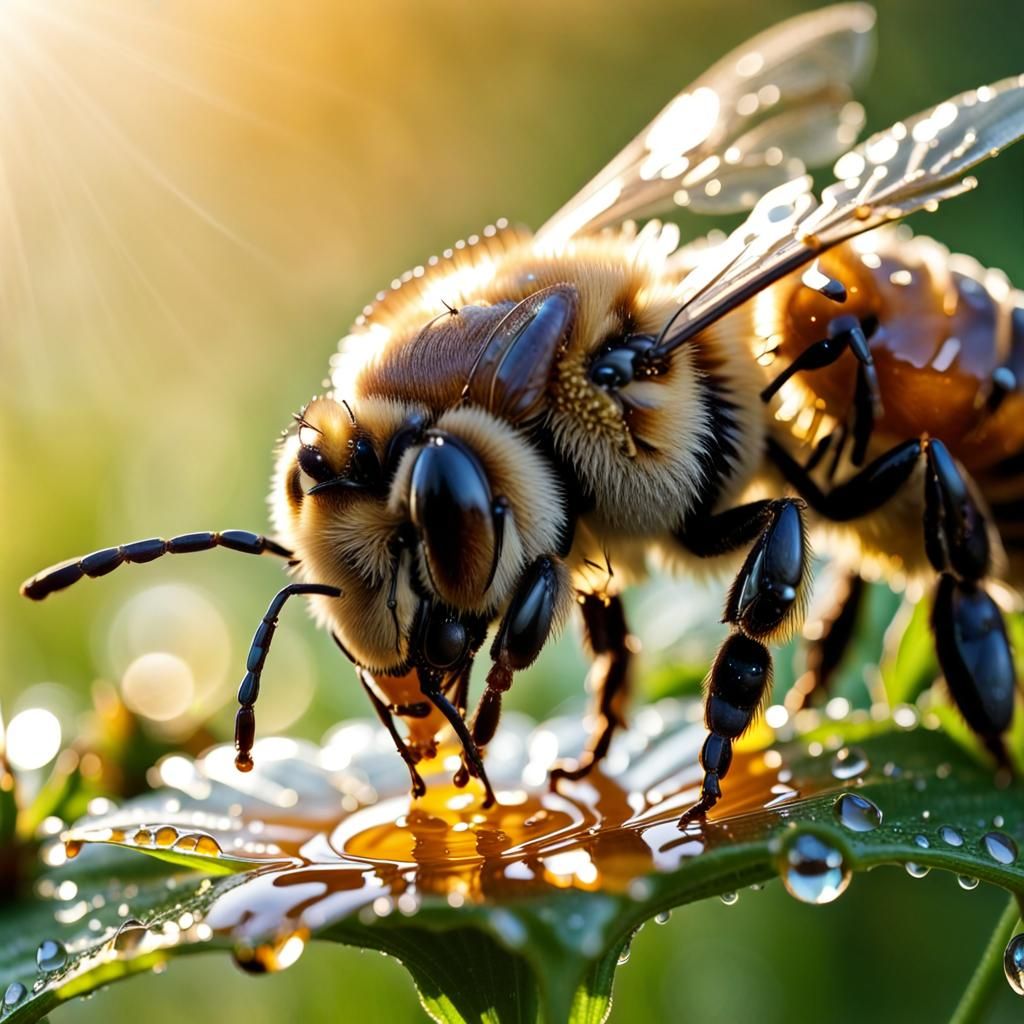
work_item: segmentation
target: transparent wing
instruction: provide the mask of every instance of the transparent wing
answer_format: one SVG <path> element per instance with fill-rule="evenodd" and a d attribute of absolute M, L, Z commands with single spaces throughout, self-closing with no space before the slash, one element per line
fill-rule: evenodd
<path fill-rule="evenodd" d="M 679 285 L 680 308 L 664 331 L 652 357 L 660 358 L 781 277 L 793 271 L 842 241 L 922 208 L 932 209 L 941 201 L 973 188 L 977 182 L 964 172 L 1024 136 L 1024 75 L 966 92 L 878 134 L 840 158 L 834 167 L 838 180 L 823 191 L 820 202 L 812 195 L 810 180 L 804 176 L 775 189 L 760 200 L 744 223 L 692 270 Z"/>
<path fill-rule="evenodd" d="M 621 153 L 542 227 L 537 237 L 554 245 L 584 230 L 597 230 L 631 218 L 655 214 L 677 205 L 713 213 L 750 209 L 764 192 L 803 173 L 805 164 L 821 166 L 843 152 L 856 138 L 863 124 L 863 110 L 851 101 L 852 86 L 866 71 L 873 53 L 874 11 L 863 3 L 831 6 L 787 21 L 759 35 L 718 62 L 686 90 L 673 99 Z"/>

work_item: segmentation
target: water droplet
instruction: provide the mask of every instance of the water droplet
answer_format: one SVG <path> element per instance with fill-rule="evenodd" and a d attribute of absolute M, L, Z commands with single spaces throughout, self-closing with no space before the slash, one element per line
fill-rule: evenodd
<path fill-rule="evenodd" d="M 992 822 L 993 827 L 997 828 L 1003 828 L 1005 824 L 1005 818 L 1001 815 L 997 815 L 993 817 Z"/>
<path fill-rule="evenodd" d="M 72 839 L 67 839 L 64 843 L 66 857 L 69 859 L 73 859 L 78 856 L 82 849 L 83 844 L 80 840 Z"/>
<path fill-rule="evenodd" d="M 248 973 L 255 974 L 274 973 L 288 968 L 298 960 L 305 947 L 306 935 L 296 931 L 275 944 L 264 944 L 253 947 L 245 945 L 236 947 L 232 954 L 234 961 L 239 968 Z"/>
<path fill-rule="evenodd" d="M 844 792 L 836 800 L 833 806 L 833 811 L 840 823 L 850 830 L 857 832 L 865 832 L 872 831 L 882 823 L 882 813 L 878 806 L 868 799 L 852 792 Z"/>
<path fill-rule="evenodd" d="M 831 771 L 833 776 L 838 779 L 845 780 L 854 778 L 869 770 L 870 764 L 865 754 L 860 749 L 853 747 L 843 747 L 833 757 L 831 763 Z"/>
<path fill-rule="evenodd" d="M 664 925 L 669 922 L 671 915 L 671 911 L 666 910 L 655 915 L 654 920 L 657 925 Z"/>
<path fill-rule="evenodd" d="M 924 878 L 930 871 L 929 867 L 908 861 L 905 865 L 905 869 L 908 875 L 916 879 Z"/>
<path fill-rule="evenodd" d="M 67 961 L 67 952 L 65 946 L 57 940 L 48 939 L 39 944 L 36 954 L 36 962 L 39 970 L 48 973 L 62 969 Z"/>
<path fill-rule="evenodd" d="M 630 881 L 628 888 L 628 893 L 631 899 L 641 902 L 647 899 L 651 894 L 653 888 L 649 880 L 645 878 L 637 878 Z"/>
<path fill-rule="evenodd" d="M 721 902 L 727 906 L 732 906 L 738 902 L 738 892 L 727 892 L 720 895 Z"/>
<path fill-rule="evenodd" d="M 1014 862 L 1018 852 L 1016 844 L 1012 838 L 1003 833 L 997 832 L 990 832 L 983 837 L 982 844 L 990 857 L 1001 864 L 1007 865 Z"/>
<path fill-rule="evenodd" d="M 26 986 L 19 982 L 12 982 L 6 989 L 3 998 L 2 1007 L 5 1012 L 19 1005 L 26 996 L 27 992 Z"/>
<path fill-rule="evenodd" d="M 926 836 L 919 834 L 914 837 L 914 842 L 919 848 L 926 849 L 930 848 L 930 842 Z"/>
<path fill-rule="evenodd" d="M 802 902 L 819 905 L 831 902 L 840 896 L 849 884 L 851 873 L 841 852 L 821 837 L 812 833 L 807 832 L 799 834 L 786 845 L 779 866 L 783 885 L 790 894 Z"/>
<path fill-rule="evenodd" d="M 952 826 L 944 825 L 939 830 L 939 837 L 943 842 L 952 847 L 958 848 L 963 846 L 964 842 L 963 837 Z"/>
<path fill-rule="evenodd" d="M 1008 982 L 1013 990 L 1017 995 L 1024 996 L 1024 932 L 1014 936 L 1007 945 L 1004 955 L 1004 971 Z"/>
<path fill-rule="evenodd" d="M 629 961 L 631 952 L 632 936 L 627 941 L 618 954 L 617 962 L 619 966 L 625 965 Z"/>
<path fill-rule="evenodd" d="M 137 950 L 147 935 L 147 928 L 141 921 L 135 918 L 129 918 L 121 923 L 111 942 L 113 949 L 120 953 L 131 954 Z"/>
<path fill-rule="evenodd" d="M 974 877 L 965 875 L 958 875 L 957 881 L 960 887 L 961 888 L 966 891 L 971 891 L 978 887 L 979 883 L 978 879 Z"/>

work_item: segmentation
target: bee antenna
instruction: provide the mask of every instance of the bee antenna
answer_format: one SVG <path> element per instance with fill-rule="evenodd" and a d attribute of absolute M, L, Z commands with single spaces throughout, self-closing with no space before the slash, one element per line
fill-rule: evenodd
<path fill-rule="evenodd" d="M 668 319 L 659 333 L 652 351 L 658 351 L 663 344 L 669 331 L 686 308 L 685 304 L 674 311 Z"/>
<path fill-rule="evenodd" d="M 449 315 L 454 316 L 459 315 L 459 308 L 455 307 L 448 303 L 445 299 L 441 298 L 441 302 L 444 307 Z"/>
<path fill-rule="evenodd" d="M 348 413 L 351 423 L 353 427 L 357 427 L 357 422 L 353 412 L 347 400 L 342 399 L 341 402 L 342 405 Z"/>
<path fill-rule="evenodd" d="M 307 428 L 322 436 L 324 432 L 312 424 L 305 418 L 305 407 L 301 412 L 292 414 L 292 419 L 301 427 Z M 283 433 L 287 434 L 287 430 Z"/>

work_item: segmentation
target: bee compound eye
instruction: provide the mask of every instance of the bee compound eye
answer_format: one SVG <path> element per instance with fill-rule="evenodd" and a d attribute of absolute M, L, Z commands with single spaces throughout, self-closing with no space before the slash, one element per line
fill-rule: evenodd
<path fill-rule="evenodd" d="M 600 387 L 611 389 L 624 387 L 634 379 L 634 364 L 637 352 L 630 348 L 616 348 L 605 352 L 594 361 L 590 369 L 590 379 Z"/>
<path fill-rule="evenodd" d="M 319 449 L 310 445 L 302 445 L 299 449 L 297 458 L 300 469 L 308 476 L 319 482 L 323 482 L 334 476 L 333 471 L 327 463 Z"/>
<path fill-rule="evenodd" d="M 349 474 L 352 480 L 357 483 L 372 484 L 379 482 L 381 478 L 381 465 L 373 445 L 365 438 L 358 438 L 352 445 L 352 457 Z"/>
<path fill-rule="evenodd" d="M 423 654 L 429 664 L 435 669 L 447 669 L 457 663 L 465 653 L 468 645 L 468 636 L 465 628 L 457 619 L 433 619 L 428 626 L 423 645 Z"/>

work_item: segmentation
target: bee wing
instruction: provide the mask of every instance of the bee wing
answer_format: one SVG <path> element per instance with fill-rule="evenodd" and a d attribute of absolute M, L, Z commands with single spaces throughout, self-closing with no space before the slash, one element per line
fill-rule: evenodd
<path fill-rule="evenodd" d="M 851 100 L 851 84 L 864 74 L 873 56 L 874 11 L 865 4 L 849 2 L 793 18 L 759 35 L 715 64 L 685 91 L 676 96 L 622 152 L 540 229 L 539 238 L 554 245 L 580 232 L 598 230 L 630 218 L 657 213 L 678 204 L 702 212 L 719 213 L 750 209 L 764 192 L 803 173 L 805 161 L 816 166 L 834 159 L 855 140 L 863 123 L 863 110 Z"/>
<path fill-rule="evenodd" d="M 838 180 L 823 191 L 820 202 L 813 196 L 809 177 L 798 178 L 769 192 L 759 201 L 744 223 L 681 281 L 679 288 L 680 307 L 664 330 L 653 355 L 660 358 L 781 277 L 793 271 L 842 241 L 922 208 L 933 208 L 941 201 L 969 190 L 977 183 L 964 172 L 1024 136 L 1024 75 L 966 92 L 877 134 L 839 159 L 834 167 Z"/>

